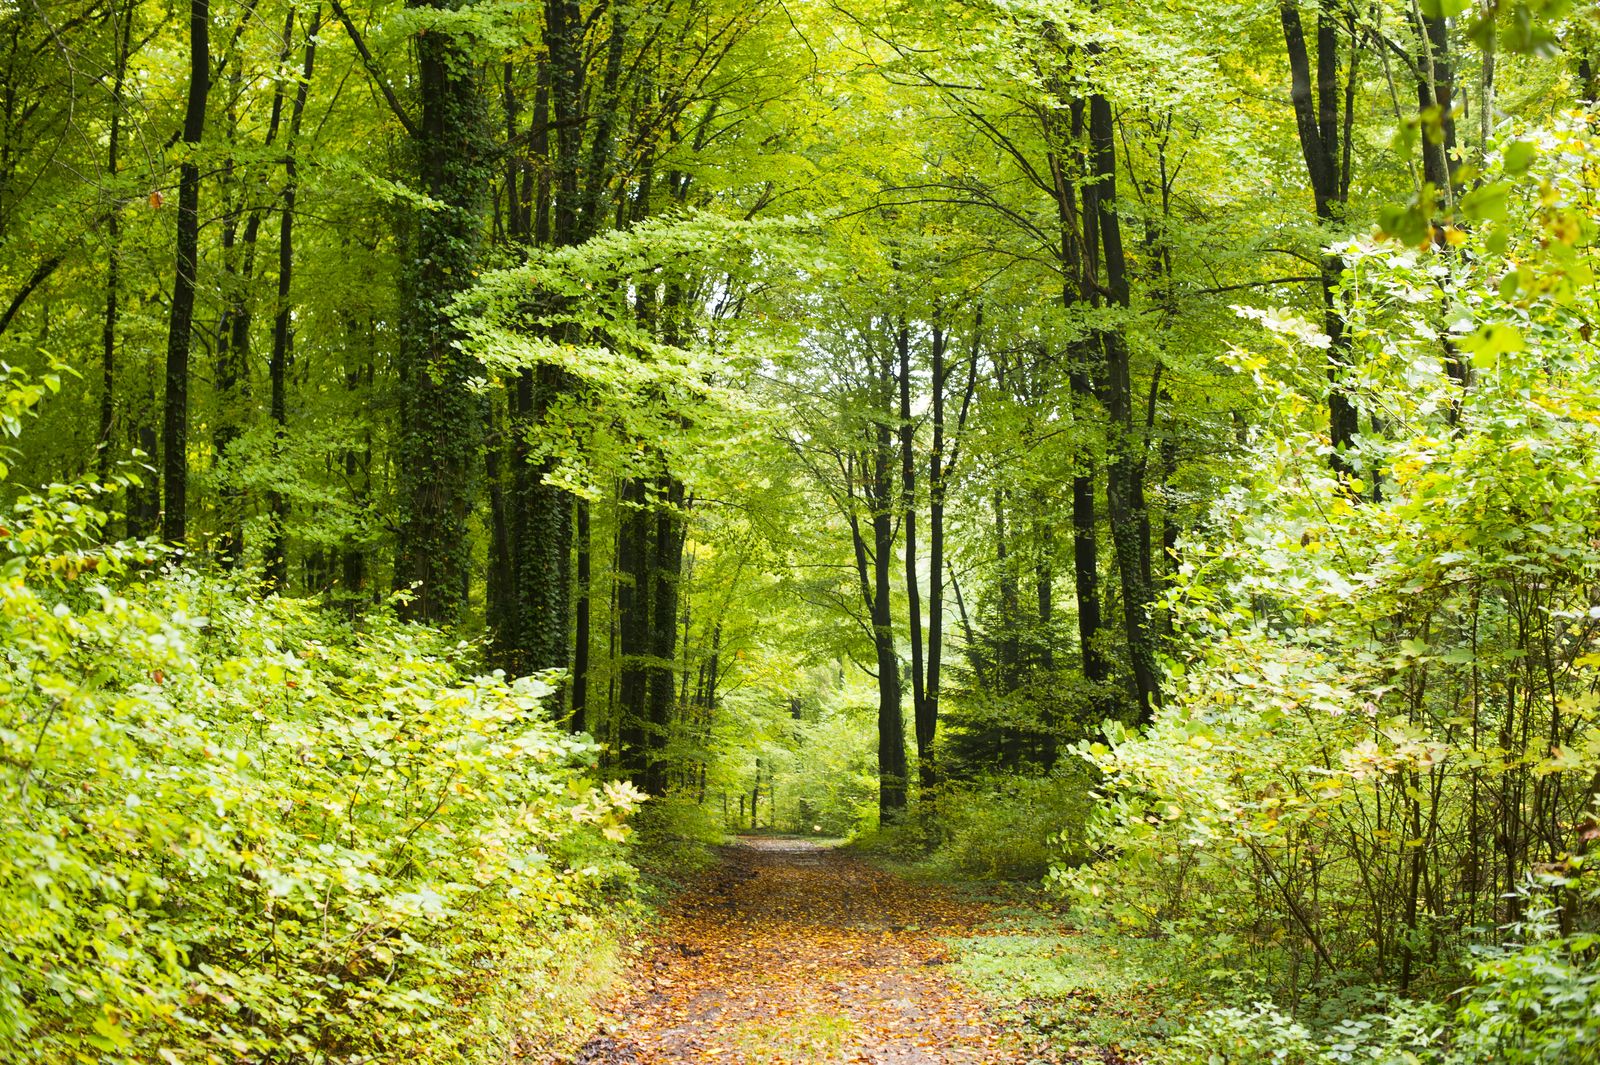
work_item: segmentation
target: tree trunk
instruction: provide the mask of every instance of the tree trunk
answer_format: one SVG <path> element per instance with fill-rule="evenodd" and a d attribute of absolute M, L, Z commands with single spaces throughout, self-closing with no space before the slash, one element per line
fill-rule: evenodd
<path fill-rule="evenodd" d="M 900 496 L 905 557 L 904 574 L 912 658 L 911 667 L 913 721 L 919 768 L 919 782 L 925 787 L 933 781 L 932 760 L 933 725 L 928 713 L 925 677 L 921 598 L 918 574 L 915 432 L 911 412 L 910 369 L 910 335 L 908 323 L 902 317 L 895 338 L 898 367 L 899 412 L 898 429 L 901 464 L 901 487 Z M 942 348 L 943 333 L 935 326 L 934 345 Z M 937 366 L 942 366 L 942 351 L 935 356 Z"/>
<path fill-rule="evenodd" d="M 202 140 L 210 81 L 209 29 L 210 21 L 209 0 L 189 0 L 190 72 L 182 136 L 187 151 L 180 172 L 174 284 L 166 355 L 162 442 L 163 498 L 162 537 L 170 543 L 181 544 L 187 540 L 188 412 L 189 366 L 198 265 L 200 169 L 195 156 Z"/>
<path fill-rule="evenodd" d="M 877 421 L 872 459 L 871 516 L 873 535 L 873 577 L 870 603 L 879 695 L 878 738 L 879 803 L 880 820 L 894 820 L 907 804 L 907 768 L 899 661 L 894 647 L 891 564 L 894 550 L 892 474 L 895 452 L 890 425 L 892 374 L 887 357 L 880 367 L 880 395 L 882 412 Z"/>
<path fill-rule="evenodd" d="M 1297 0 L 1280 0 L 1280 14 L 1291 73 L 1291 98 L 1296 117 L 1297 132 L 1313 193 L 1316 218 L 1326 225 L 1342 220 L 1348 179 L 1348 156 L 1341 157 L 1337 81 L 1337 29 L 1332 17 L 1324 11 L 1318 13 L 1317 32 L 1318 47 L 1316 92 Z M 1327 374 L 1330 385 L 1328 404 L 1333 469 L 1343 474 L 1354 471 L 1348 454 L 1358 430 L 1357 411 L 1341 387 L 1343 364 L 1350 351 L 1337 289 L 1344 265 L 1339 257 L 1325 254 L 1321 259 L 1319 272 L 1324 308 L 1324 328 L 1330 338 Z"/>
<path fill-rule="evenodd" d="M 550 482 L 553 460 L 533 464 L 522 458 L 515 471 L 518 517 L 515 549 L 518 608 L 515 637 L 516 669 L 565 669 L 570 662 L 571 560 L 573 537 L 573 502 L 568 492 Z M 546 56 L 535 101 L 534 132 L 535 149 L 543 149 L 540 204 L 535 216 L 536 241 L 564 248 L 580 242 L 581 158 L 585 120 L 583 95 L 585 23 L 576 0 L 546 0 L 544 37 Z M 524 374 L 518 389 L 518 414 L 525 431 L 542 424 L 572 384 L 566 372 L 548 363 Z M 556 145 L 553 155 L 549 152 L 551 131 Z M 544 204 L 547 198 L 554 206 L 547 214 Z"/>
<path fill-rule="evenodd" d="M 319 19 L 314 17 L 307 30 L 301 77 L 291 109 L 285 159 L 285 184 L 281 200 L 278 257 L 277 299 L 269 370 L 273 440 L 273 464 L 277 476 L 283 477 L 284 451 L 287 440 L 287 376 L 293 356 L 294 337 L 291 304 L 294 266 L 293 239 L 299 175 L 297 157 L 298 141 L 314 66 Z M 269 495 L 270 530 L 265 547 L 265 577 L 272 586 L 281 590 L 287 583 L 287 554 L 286 531 L 288 508 L 284 494 L 275 488 Z"/>
<path fill-rule="evenodd" d="M 370 423 L 364 427 L 365 440 L 363 448 L 349 447 L 344 452 L 344 464 L 346 479 L 355 493 L 355 504 L 364 510 L 371 500 L 372 428 Z M 366 549 L 360 541 L 352 537 L 344 545 L 341 552 L 341 583 L 349 599 L 348 608 L 353 616 L 361 609 L 361 598 L 367 578 L 367 562 Z M 351 393 L 364 386 L 370 394 L 373 385 L 374 369 L 371 359 L 370 326 L 369 322 L 368 351 L 364 364 L 346 371 L 346 387 Z"/>
<path fill-rule="evenodd" d="M 649 577 L 651 583 L 649 624 L 650 630 L 649 711 L 649 754 L 646 766 L 645 790 L 652 795 L 665 795 L 667 788 L 667 766 L 665 750 L 671 733 L 675 691 L 673 664 L 676 650 L 679 579 L 682 564 L 684 485 L 670 474 L 658 477 L 656 510 L 654 516 L 654 542 Z"/>
<path fill-rule="evenodd" d="M 577 552 L 577 590 L 570 728 L 578 733 L 591 727 L 587 719 L 588 703 L 591 618 L 592 547 L 590 521 L 590 503 L 585 499 L 579 499 L 576 504 Z"/>
<path fill-rule="evenodd" d="M 508 434 L 497 398 L 491 408 L 489 432 L 485 448 L 485 477 L 489 491 L 490 513 L 489 564 L 486 583 L 486 620 L 496 634 L 496 653 L 501 658 L 507 658 L 506 636 L 514 630 L 510 620 L 514 613 L 515 591 L 511 552 L 511 523 L 505 487 L 505 458 L 513 452 L 506 439 Z"/>
<path fill-rule="evenodd" d="M 467 602 L 471 563 L 467 524 L 473 500 L 473 474 L 483 430 L 481 404 L 469 384 L 476 367 L 458 347 L 459 331 L 447 312 L 451 301 L 471 282 L 481 243 L 487 179 L 485 123 L 476 78 L 476 66 L 467 40 L 433 28 L 415 39 L 422 113 L 415 140 L 422 186 L 437 206 L 413 213 L 413 249 L 405 264 L 401 344 L 401 424 L 397 460 L 401 509 L 395 575 L 401 589 L 415 584 L 414 599 L 405 607 L 406 616 L 439 624 L 459 618 Z M 425 4 L 443 9 L 445 0 Z"/>
<path fill-rule="evenodd" d="M 650 649 L 650 593 L 651 589 L 650 520 L 643 482 L 634 476 L 625 480 L 620 491 L 619 531 L 616 571 L 618 593 L 616 611 L 620 642 L 620 680 L 618 709 L 621 767 L 632 781 L 643 788 L 647 779 L 650 739 L 648 729 L 648 672 L 645 659 Z"/>
<path fill-rule="evenodd" d="M 101 352 L 101 382 L 98 441 L 98 472 L 101 483 L 108 483 L 111 477 L 115 450 L 115 402 L 117 339 L 121 277 L 121 213 L 119 204 L 114 203 L 107 217 L 107 268 Z M 112 113 L 108 131 L 107 164 L 108 177 L 114 188 L 120 164 L 120 144 L 124 86 L 130 54 L 131 29 L 136 9 L 136 0 L 128 0 L 118 28 L 111 97 Z"/>
<path fill-rule="evenodd" d="M 1120 325 L 1099 332 L 1105 356 L 1104 404 L 1108 415 L 1109 458 L 1107 472 L 1107 509 L 1120 575 L 1126 637 L 1140 723 L 1148 722 L 1161 701 L 1151 611 L 1155 595 L 1149 580 L 1149 522 L 1143 487 L 1142 441 L 1137 439 L 1132 414 L 1131 356 Z M 1109 100 L 1098 94 L 1090 98 L 1090 141 L 1096 193 L 1095 200 L 1108 297 L 1117 308 L 1126 309 L 1130 302 L 1125 255 L 1116 203 L 1114 126 Z"/>
<path fill-rule="evenodd" d="M 946 389 L 948 374 L 946 363 L 946 335 L 936 315 L 932 330 L 931 348 L 932 392 L 932 437 L 929 467 L 929 548 L 930 568 L 926 676 L 922 698 L 915 706 L 913 721 L 918 753 L 919 783 L 924 792 L 937 783 L 938 775 L 933 750 L 937 732 L 943 644 L 944 516 L 946 489 Z"/>

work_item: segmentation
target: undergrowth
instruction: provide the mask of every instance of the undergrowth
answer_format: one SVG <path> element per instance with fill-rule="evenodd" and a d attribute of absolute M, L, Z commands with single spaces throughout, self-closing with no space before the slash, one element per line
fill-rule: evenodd
<path fill-rule="evenodd" d="M 1092 805 L 1088 772 L 1071 765 L 1045 777 L 991 775 L 968 781 L 950 781 L 911 807 L 898 821 L 876 826 L 858 835 L 852 843 L 858 851 L 892 863 L 903 872 L 946 879 L 985 879 L 1038 882 L 1053 865 L 1076 863 L 1081 857 L 1081 830 Z"/>

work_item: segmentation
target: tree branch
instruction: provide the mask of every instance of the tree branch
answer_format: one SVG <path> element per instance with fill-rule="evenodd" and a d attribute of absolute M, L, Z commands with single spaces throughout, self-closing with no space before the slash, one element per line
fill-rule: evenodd
<path fill-rule="evenodd" d="M 388 80 L 379 71 L 373 56 L 362 37 L 339 0 L 331 0 L 331 5 L 336 15 L 347 31 L 369 75 L 377 85 L 385 100 L 409 136 L 416 138 L 420 136 L 420 131 L 412 119 L 405 112 Z"/>

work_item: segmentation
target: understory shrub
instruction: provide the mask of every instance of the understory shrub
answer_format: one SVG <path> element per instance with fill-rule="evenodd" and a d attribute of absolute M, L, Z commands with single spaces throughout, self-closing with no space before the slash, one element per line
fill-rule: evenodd
<path fill-rule="evenodd" d="M 1089 774 L 1075 766 L 1044 777 L 989 776 L 948 789 L 939 799 L 938 810 L 943 828 L 942 839 L 931 856 L 931 863 L 941 870 L 961 876 L 1024 880 L 1042 878 L 1053 863 L 1072 862 L 1081 854 L 1077 842 L 1091 806 Z"/>
<path fill-rule="evenodd" d="M 972 780 L 945 782 L 931 796 L 912 804 L 897 822 L 879 826 L 857 838 L 858 847 L 947 876 L 982 879 L 1038 880 L 1054 865 L 1075 863 L 1082 855 L 1083 828 L 1093 805 L 1088 771 L 1072 765 L 1047 776 L 1033 777 L 996 774 Z"/>
<path fill-rule="evenodd" d="M 376 1061 L 462 1062 L 495 1059 L 531 1038 L 527 1027 L 556 990 L 547 983 L 550 943 L 595 935 L 600 886 L 628 879 L 614 845 L 638 796 L 625 785 L 598 785 L 588 776 L 595 748 L 552 722 L 541 705 L 552 689 L 542 680 L 476 675 L 472 648 L 376 614 L 353 624 L 305 601 L 256 597 L 229 577 L 199 574 L 144 546 L 102 543 L 106 521 L 99 489 L 58 485 L 40 492 L 14 491 L 0 524 L 0 1059 L 13 1062 Z"/>

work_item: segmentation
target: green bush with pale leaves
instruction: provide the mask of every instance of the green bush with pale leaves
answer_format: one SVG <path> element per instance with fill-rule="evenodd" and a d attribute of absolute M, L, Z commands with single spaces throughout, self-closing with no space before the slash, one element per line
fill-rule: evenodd
<path fill-rule="evenodd" d="M 557 935 L 592 936 L 601 887 L 629 874 L 614 845 L 638 796 L 626 785 L 597 785 L 590 775 L 595 747 L 549 719 L 544 681 L 476 675 L 471 647 L 376 614 L 353 624 L 306 601 L 258 597 L 225 576 L 203 575 L 149 546 L 104 542 L 103 490 L 56 485 L 39 493 L 13 489 L 0 521 L 0 1059 L 17 1062 L 493 1060 L 529 1039 L 529 1021 L 551 989 L 541 946 Z M 4 385 L 9 435 L 43 391 L 14 374 Z"/>
<path fill-rule="evenodd" d="M 1142 732 L 1109 724 L 1105 741 L 1078 748 L 1102 775 L 1090 840 L 1101 863 L 1056 871 L 1056 881 L 1118 923 L 1209 948 L 1225 968 L 1250 971 L 1294 1018 L 1239 1003 L 1196 1024 L 1186 1045 L 1203 1061 L 1600 1061 L 1600 980 L 1594 958 L 1600 898 L 1572 883 L 1592 875 L 1600 756 L 1600 370 L 1591 329 L 1600 312 L 1593 253 L 1600 240 L 1599 157 L 1591 115 L 1570 115 L 1506 133 L 1486 172 L 1467 219 L 1419 247 L 1368 239 L 1339 243 L 1348 352 L 1333 351 L 1342 387 L 1363 415 L 1341 479 L 1328 459 L 1323 370 L 1307 349 L 1330 349 L 1318 326 L 1288 311 L 1261 315 L 1269 351 L 1234 351 L 1230 361 L 1265 396 L 1267 430 L 1248 440 L 1249 470 L 1184 544 L 1169 601 L 1178 628 L 1165 705 Z M 1354 1057 L 1339 1057 L 1329 1025 L 1364 1023 L 1358 990 L 1376 987 L 1464 1006 L 1448 1016 L 1447 1058 L 1351 1035 Z"/>

